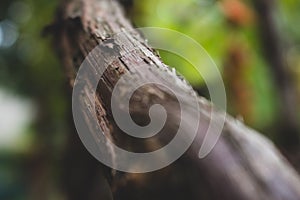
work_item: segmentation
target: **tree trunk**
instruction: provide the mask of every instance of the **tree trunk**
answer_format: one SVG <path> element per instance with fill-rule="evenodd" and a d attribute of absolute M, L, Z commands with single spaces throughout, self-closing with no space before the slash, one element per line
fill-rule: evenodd
<path fill-rule="evenodd" d="M 97 118 L 104 134 L 120 146 L 135 152 L 146 152 L 155 150 L 167 143 L 174 137 L 175 130 L 180 124 L 180 109 L 177 101 L 173 94 L 164 87 L 153 84 L 138 89 L 131 99 L 130 109 L 132 117 L 138 124 L 147 124 L 149 120 L 149 107 L 154 104 L 162 104 L 167 111 L 168 118 L 162 133 L 150 140 L 140 141 L 127 136 L 117 126 L 113 118 L 110 103 L 112 92 L 119 79 L 125 74 L 136 78 L 138 82 L 146 79 L 154 82 L 158 80 L 168 86 L 170 85 L 185 96 L 185 102 L 189 103 L 194 93 L 190 86 L 173 74 L 168 67 L 164 65 L 155 52 L 125 18 L 122 10 L 117 2 L 113 0 L 70 0 L 64 2 L 60 7 L 55 24 L 55 44 L 71 86 L 73 87 L 77 70 L 86 56 L 99 44 L 114 51 L 112 54 L 99 50 L 98 55 L 94 55 L 100 62 L 111 63 L 99 83 L 96 95 Z M 206 100 L 197 96 L 200 113 L 190 110 L 188 116 L 183 120 L 192 122 L 196 115 L 200 114 L 199 130 L 193 143 L 186 153 L 179 159 L 168 167 L 151 173 L 131 174 L 111 171 L 112 179 L 110 184 L 114 199 L 234 199 L 239 200 L 254 199 L 265 199 L 276 200 L 283 199 L 296 200 L 300 199 L 300 183 L 298 175 L 269 140 L 227 115 L 225 124 L 220 138 L 210 154 L 202 159 L 198 158 L 199 147 L 202 143 L 210 123 L 217 123 L 210 118 L 211 114 L 218 116 L 222 115 Z M 85 108 L 92 104 L 88 99 L 93 99 L 93 92 L 86 84 L 82 89 L 89 98 L 81 97 L 81 110 L 85 117 L 83 120 L 92 133 L 97 132 L 90 122 L 92 114 L 90 110 Z M 126 32 L 128 37 L 115 41 L 111 36 L 120 32 Z M 96 73 L 101 70 L 99 64 L 90 59 Z M 129 88 L 136 84 L 135 82 L 122 83 L 124 89 Z M 102 147 L 110 151 L 106 141 L 101 141 Z M 92 78 L 90 74 L 81 78 L 88 82 Z M 189 127 L 184 127 L 184 133 L 188 136 L 190 131 Z M 90 199 L 99 199 L 102 197 L 96 196 Z M 130 47 L 134 45 L 134 51 Z M 113 58 L 117 52 L 118 56 Z M 138 72 L 142 68 L 142 73 Z M 82 185 L 90 184 L 86 182 Z"/>

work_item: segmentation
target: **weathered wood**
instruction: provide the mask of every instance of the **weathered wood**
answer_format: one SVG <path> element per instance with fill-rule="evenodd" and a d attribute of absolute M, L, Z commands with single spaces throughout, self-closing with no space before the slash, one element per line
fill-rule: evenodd
<path fill-rule="evenodd" d="M 211 153 L 203 159 L 198 158 L 199 145 L 202 144 L 206 131 L 211 121 L 210 116 L 211 112 L 220 115 L 207 100 L 198 97 L 201 119 L 199 123 L 199 131 L 195 141 L 185 155 L 170 166 L 156 172 L 144 174 L 131 174 L 117 173 L 111 185 L 115 199 L 235 199 L 239 200 L 254 199 L 265 199 L 276 200 L 283 199 L 296 200 L 300 199 L 300 181 L 299 176 L 268 139 L 229 116 L 227 116 L 221 137 Z M 172 85 L 186 96 L 186 103 L 190 100 L 189 94 L 193 93 L 192 88 L 176 76 L 170 76 L 171 72 L 167 66 L 163 64 L 155 52 L 145 41 L 124 16 L 123 11 L 115 0 L 70 0 L 61 5 L 56 22 L 55 43 L 72 88 L 73 86 L 77 70 L 90 51 L 100 43 L 120 52 L 116 59 L 105 53 L 99 56 L 104 63 L 114 60 L 104 74 L 99 83 L 96 98 L 97 115 L 102 131 L 116 143 L 124 148 L 137 152 L 142 152 L 157 149 L 171 140 L 179 124 L 180 112 L 177 100 L 171 92 L 162 87 L 155 85 L 148 85 L 138 90 L 132 98 L 130 110 L 133 118 L 140 124 L 145 124 L 149 121 L 148 110 L 149 106 L 158 103 L 164 105 L 169 117 L 162 134 L 151 140 L 146 140 L 137 144 L 137 140 L 127 136 L 118 128 L 113 119 L 110 104 L 111 94 L 115 85 L 122 75 L 128 72 L 139 79 L 158 80 L 168 85 Z M 89 126 L 89 117 L 92 116 L 89 109 L 83 109 L 92 103 L 87 101 L 88 98 L 82 98 L 83 113 L 85 117 L 85 123 Z M 126 32 L 130 37 L 117 41 L 112 40 L 112 35 L 120 32 Z M 184 120 L 188 121 L 195 118 L 195 112 L 191 111 L 189 116 Z M 87 95 L 92 95 L 91 89 L 87 86 L 83 89 Z M 91 60 L 97 73 L 99 65 Z M 130 87 L 136 83 L 128 82 L 123 86 Z M 102 141 L 105 148 L 110 149 L 106 141 Z M 139 66 L 144 66 L 143 73 L 139 73 Z M 95 127 L 88 127 L 95 132 Z M 134 51 L 129 47 L 135 45 Z M 184 131 L 189 134 L 188 128 Z"/>

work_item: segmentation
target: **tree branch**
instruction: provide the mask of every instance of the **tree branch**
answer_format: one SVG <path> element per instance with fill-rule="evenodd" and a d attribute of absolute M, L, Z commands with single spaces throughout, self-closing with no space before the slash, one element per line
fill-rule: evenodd
<path fill-rule="evenodd" d="M 150 106 L 157 103 L 165 106 L 168 114 L 168 121 L 162 131 L 163 133 L 151 140 L 140 141 L 127 136 L 118 127 L 113 119 L 110 104 L 111 94 L 115 85 L 122 75 L 129 74 L 141 80 L 159 80 L 167 85 L 172 85 L 185 96 L 187 104 L 191 98 L 192 88 L 176 76 L 169 76 L 173 73 L 165 66 L 155 52 L 125 18 L 122 10 L 117 2 L 113 0 L 70 0 L 61 5 L 56 22 L 55 44 L 71 86 L 73 88 L 76 72 L 84 59 L 90 51 L 99 44 L 106 46 L 118 51 L 119 57 L 113 59 L 109 53 L 101 52 L 96 55 L 101 62 L 108 62 L 114 60 L 104 74 L 99 83 L 96 98 L 97 117 L 102 130 L 106 136 L 122 147 L 137 152 L 152 151 L 162 146 L 172 139 L 180 122 L 180 109 L 174 95 L 164 88 L 156 85 L 148 85 L 138 90 L 132 98 L 130 108 L 132 118 L 140 124 L 145 124 L 149 121 L 148 110 Z M 203 159 L 198 158 L 199 147 L 202 143 L 210 123 L 215 123 L 210 117 L 212 113 L 217 116 L 221 114 L 205 99 L 197 97 L 200 108 L 199 130 L 196 139 L 185 155 L 167 168 L 155 172 L 144 174 L 129 174 L 117 173 L 112 184 L 115 198 L 130 199 L 140 199 L 142 194 L 144 199 L 164 199 L 168 198 L 179 199 L 185 198 L 194 199 L 237 199 L 241 200 L 252 199 L 270 199 L 275 200 L 283 199 L 296 200 L 300 198 L 300 180 L 297 174 L 269 140 L 227 115 L 221 137 L 211 153 Z M 92 114 L 90 110 L 85 108 L 92 104 L 86 99 L 93 99 L 91 88 L 84 86 L 83 90 L 89 98 L 82 98 L 81 105 L 85 124 L 89 127 L 91 132 L 98 132 L 90 124 Z M 131 36 L 119 41 L 114 41 L 111 36 L 120 32 L 125 32 Z M 197 112 L 191 110 L 185 121 L 193 121 Z M 91 59 L 90 61 L 97 73 L 99 65 Z M 101 141 L 102 147 L 110 151 L 106 141 Z M 128 88 L 136 83 L 128 82 L 123 85 Z M 82 78 L 88 81 L 93 78 L 90 74 Z M 143 73 L 138 72 L 138 66 L 143 66 Z M 189 136 L 189 126 L 183 131 Z M 134 51 L 129 47 L 134 44 Z M 117 177 L 126 177 L 121 180 Z M 159 73 L 154 69 L 158 69 Z"/>

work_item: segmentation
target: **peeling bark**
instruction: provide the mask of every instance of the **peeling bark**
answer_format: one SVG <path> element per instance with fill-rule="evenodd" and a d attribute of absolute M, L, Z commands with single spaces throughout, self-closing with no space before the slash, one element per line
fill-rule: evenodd
<path fill-rule="evenodd" d="M 113 119 L 110 104 L 111 94 L 115 85 L 122 75 L 129 73 L 139 79 L 159 80 L 176 88 L 186 96 L 186 103 L 191 98 L 189 94 L 194 93 L 190 86 L 176 76 L 171 76 L 172 72 L 160 59 L 157 54 L 133 28 L 129 21 L 125 18 L 122 10 L 117 2 L 113 0 L 70 0 L 62 3 L 55 24 L 55 43 L 57 51 L 65 68 L 65 72 L 71 87 L 73 87 L 77 70 L 88 53 L 99 44 L 103 47 L 107 46 L 114 51 L 118 51 L 118 57 L 114 58 L 108 53 L 103 52 L 97 56 L 103 62 L 111 63 L 99 83 L 96 98 L 96 107 L 98 120 L 102 130 L 106 136 L 122 147 L 132 151 L 139 152 L 151 151 L 161 147 L 172 139 L 180 122 L 180 111 L 177 100 L 171 92 L 162 87 L 155 85 L 148 85 L 139 89 L 132 98 L 130 108 L 133 119 L 139 124 L 145 124 L 149 122 L 148 110 L 150 106 L 157 103 L 164 105 L 168 114 L 168 119 L 162 135 L 141 142 L 128 136 L 120 130 Z M 209 118 L 212 111 L 216 115 L 222 115 L 205 99 L 198 97 L 200 111 L 199 131 L 195 140 L 191 147 L 181 158 L 171 165 L 158 171 L 144 174 L 129 174 L 111 171 L 112 179 L 110 184 L 114 199 L 230 199 L 243 200 L 270 199 L 275 200 L 284 199 L 295 200 L 300 199 L 300 181 L 299 176 L 268 139 L 229 116 L 227 116 L 221 137 L 211 153 L 203 159 L 198 159 L 198 151 L 210 123 L 215 123 Z M 94 127 L 89 126 L 89 120 L 92 115 L 90 109 L 82 109 L 85 118 L 83 120 L 93 133 L 98 131 Z M 120 32 L 125 32 L 130 36 L 119 41 L 114 41 L 111 36 Z M 91 102 L 87 102 L 87 98 L 83 98 L 81 104 L 83 108 L 87 108 Z M 195 119 L 196 112 L 191 111 L 186 121 Z M 87 95 L 93 95 L 87 85 L 83 89 Z M 103 147 L 109 150 L 106 141 L 101 141 Z M 128 82 L 123 86 L 130 87 L 136 83 Z M 144 66 L 143 73 L 139 73 L 139 66 Z M 97 63 L 91 60 L 97 73 Z M 98 195 L 90 199 L 100 199 Z M 129 47 L 135 45 L 134 51 Z M 188 128 L 184 131 L 189 134 Z"/>

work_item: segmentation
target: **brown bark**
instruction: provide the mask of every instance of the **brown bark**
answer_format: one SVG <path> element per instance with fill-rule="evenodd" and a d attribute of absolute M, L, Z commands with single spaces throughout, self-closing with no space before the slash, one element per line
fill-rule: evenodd
<path fill-rule="evenodd" d="M 203 159 L 198 158 L 199 145 L 202 144 L 209 123 L 216 123 L 209 118 L 211 111 L 216 115 L 220 115 L 208 101 L 198 97 L 201 119 L 198 123 L 200 127 L 195 141 L 185 155 L 171 165 L 158 171 L 144 174 L 129 174 L 117 172 L 110 183 L 114 199 L 235 199 L 239 200 L 254 199 L 270 199 L 275 200 L 283 199 L 296 200 L 300 198 L 300 180 L 297 174 L 273 145 L 270 141 L 231 117 L 227 116 L 221 137 L 211 153 Z M 119 56 L 114 58 L 108 53 L 100 50 L 98 56 L 101 62 L 108 62 L 114 60 L 106 71 L 99 83 L 96 98 L 96 105 L 99 123 L 104 134 L 112 139 L 119 145 L 132 151 L 141 152 L 152 150 L 165 144 L 173 137 L 179 124 L 180 112 L 177 100 L 171 92 L 160 86 L 154 85 L 148 85 L 139 89 L 133 96 L 130 109 L 133 119 L 140 124 L 145 124 L 149 121 L 148 110 L 150 105 L 158 103 L 164 105 L 168 114 L 167 122 L 161 133 L 151 141 L 146 140 L 137 144 L 137 140 L 127 136 L 117 127 L 112 116 L 110 105 L 111 93 L 115 85 L 122 75 L 129 73 L 141 80 L 145 79 L 162 82 L 166 85 L 172 85 L 186 97 L 185 101 L 189 102 L 192 89 L 178 77 L 169 75 L 169 68 L 163 64 L 155 52 L 133 28 L 129 21 L 124 18 L 124 14 L 117 2 L 112 0 L 70 0 L 61 5 L 55 25 L 55 43 L 72 88 L 73 86 L 76 72 L 84 58 L 97 45 L 109 46 L 111 50 L 117 51 Z M 89 127 L 89 117 L 92 116 L 89 109 L 85 109 L 90 103 L 83 96 L 81 100 L 82 112 L 86 116 L 83 120 L 93 133 L 95 127 Z M 125 32 L 130 36 L 119 41 L 113 40 L 111 36 L 119 32 Z M 189 115 L 185 121 L 192 121 L 195 117 L 196 111 L 191 110 Z M 85 86 L 83 90 L 87 96 L 93 95 L 89 87 Z M 124 83 L 124 88 L 128 88 L 136 83 L 131 82 Z M 90 59 L 97 73 L 99 65 Z M 138 72 L 140 66 L 143 66 L 143 73 Z M 88 82 L 91 74 L 83 78 Z M 89 199 L 99 199 L 102 197 L 94 196 Z M 185 128 L 185 134 L 189 134 L 189 128 Z M 106 141 L 101 141 L 106 149 Z M 130 47 L 135 44 L 134 52 Z M 84 181 L 83 185 L 90 184 Z M 154 69 L 158 69 L 159 73 Z"/>

